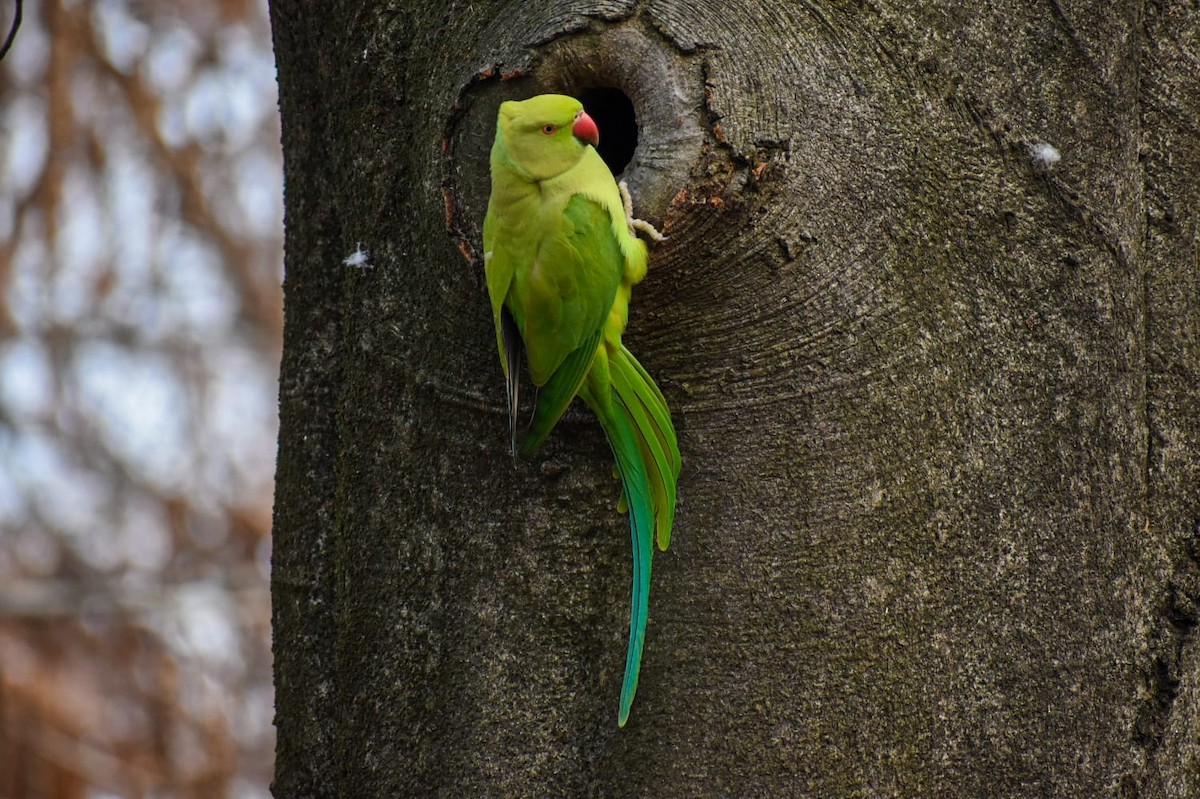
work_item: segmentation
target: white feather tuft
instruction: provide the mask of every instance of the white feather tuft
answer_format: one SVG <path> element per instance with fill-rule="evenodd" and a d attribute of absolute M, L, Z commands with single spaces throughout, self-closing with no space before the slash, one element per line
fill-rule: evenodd
<path fill-rule="evenodd" d="M 1061 153 L 1056 147 L 1047 142 L 1039 142 L 1029 146 L 1029 152 L 1033 162 L 1034 167 L 1048 170 L 1058 163 L 1061 159 Z"/>
<path fill-rule="evenodd" d="M 369 263 L 369 252 L 363 249 L 360 241 L 357 245 L 355 252 L 343 260 L 343 264 L 346 266 L 359 268 L 360 270 L 373 268 L 373 264 Z"/>

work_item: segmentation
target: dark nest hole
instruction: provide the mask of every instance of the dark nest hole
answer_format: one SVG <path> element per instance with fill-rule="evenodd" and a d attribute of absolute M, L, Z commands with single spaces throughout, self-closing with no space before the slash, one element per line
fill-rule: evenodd
<path fill-rule="evenodd" d="M 638 126 L 633 104 L 627 95 L 619 89 L 610 87 L 594 87 L 583 91 L 578 97 L 588 114 L 593 118 L 600 132 L 598 152 L 615 176 L 619 176 L 632 159 L 638 143 Z"/>

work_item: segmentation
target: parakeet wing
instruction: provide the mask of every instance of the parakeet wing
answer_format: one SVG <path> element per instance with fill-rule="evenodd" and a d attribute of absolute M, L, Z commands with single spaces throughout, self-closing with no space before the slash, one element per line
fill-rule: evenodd
<path fill-rule="evenodd" d="M 530 429 L 521 446 L 521 454 L 530 454 L 540 445 L 579 391 L 593 360 L 623 270 L 623 259 L 607 209 L 583 195 L 577 193 L 566 203 L 561 226 L 543 238 L 529 283 L 543 282 L 535 291 L 539 312 L 525 319 L 524 336 L 532 377 L 541 388 Z M 545 377 L 552 364 L 554 371 Z"/>
<path fill-rule="evenodd" d="M 612 306 L 624 265 L 623 257 L 612 229 L 611 217 L 604 207 L 582 194 L 575 194 L 567 201 L 562 216 L 540 239 L 534 261 L 527 271 L 518 269 L 512 290 L 518 294 L 517 303 L 508 303 L 522 331 L 531 376 L 536 386 L 545 386 L 567 358 L 602 328 Z M 573 397 L 577 384 L 571 387 Z"/>
<path fill-rule="evenodd" d="M 484 251 L 485 274 L 492 309 L 498 349 L 502 367 L 506 380 L 510 434 L 514 455 L 517 448 L 517 416 L 519 404 L 519 363 L 522 347 L 519 329 L 511 313 L 503 306 L 513 281 L 517 263 L 521 260 L 510 246 L 497 248 L 497 231 L 499 227 L 494 207 L 489 206 L 484 225 Z"/>

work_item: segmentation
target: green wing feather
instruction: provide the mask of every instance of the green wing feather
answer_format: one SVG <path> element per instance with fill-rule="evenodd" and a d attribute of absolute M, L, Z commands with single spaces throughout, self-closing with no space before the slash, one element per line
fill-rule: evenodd
<path fill-rule="evenodd" d="M 517 430 L 517 421 L 519 406 L 519 363 L 522 350 L 522 344 L 518 328 L 511 314 L 506 307 L 500 310 L 499 326 L 502 361 L 506 382 L 511 447 L 514 457 L 517 452 L 518 435 Z"/>
<path fill-rule="evenodd" d="M 521 329 L 533 382 L 540 387 L 546 385 L 554 373 L 569 356 L 597 331 L 602 329 L 613 304 L 623 267 L 623 259 L 606 209 L 580 193 L 566 201 L 563 213 L 540 238 L 535 256 L 528 269 L 517 271 L 508 302 Z"/>
<path fill-rule="evenodd" d="M 588 374 L 601 338 L 602 330 L 598 329 L 560 365 L 548 383 L 539 391 L 537 403 L 529 430 L 520 444 L 519 452 L 522 457 L 528 457 L 535 453 L 579 391 Z"/>
<path fill-rule="evenodd" d="M 554 372 L 541 386 L 530 430 L 519 447 L 523 456 L 531 455 L 547 436 L 581 388 L 600 343 L 606 317 L 613 303 L 623 266 L 623 258 L 606 209 L 583 195 L 576 194 L 567 202 L 560 227 L 543 238 L 535 263 L 553 267 L 542 280 L 544 287 L 532 286 L 540 275 L 531 276 L 527 296 L 536 297 L 540 305 L 539 313 L 526 315 L 524 335 L 536 384 L 545 364 L 555 364 Z"/>
<path fill-rule="evenodd" d="M 505 307 L 505 300 L 514 280 L 519 253 L 511 247 L 497 247 L 501 213 L 490 203 L 483 229 L 485 275 L 493 316 L 497 346 L 503 371 L 505 376 L 511 444 L 514 456 L 517 450 L 517 417 L 519 405 L 519 372 L 518 368 L 522 347 L 519 328 L 510 310 Z"/>

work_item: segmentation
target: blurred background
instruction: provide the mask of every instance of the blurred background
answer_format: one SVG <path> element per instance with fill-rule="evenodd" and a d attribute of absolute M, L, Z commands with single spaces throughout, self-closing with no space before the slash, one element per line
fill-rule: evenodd
<path fill-rule="evenodd" d="M 276 376 L 281 338 L 282 186 L 274 67 L 265 0 L 25 0 L 22 27 L 0 69 L 0 797 L 268 797 L 273 755 L 268 586 L 270 520 L 276 432 Z M 0 39 L 10 26 L 16 1 L 0 0 Z"/>

